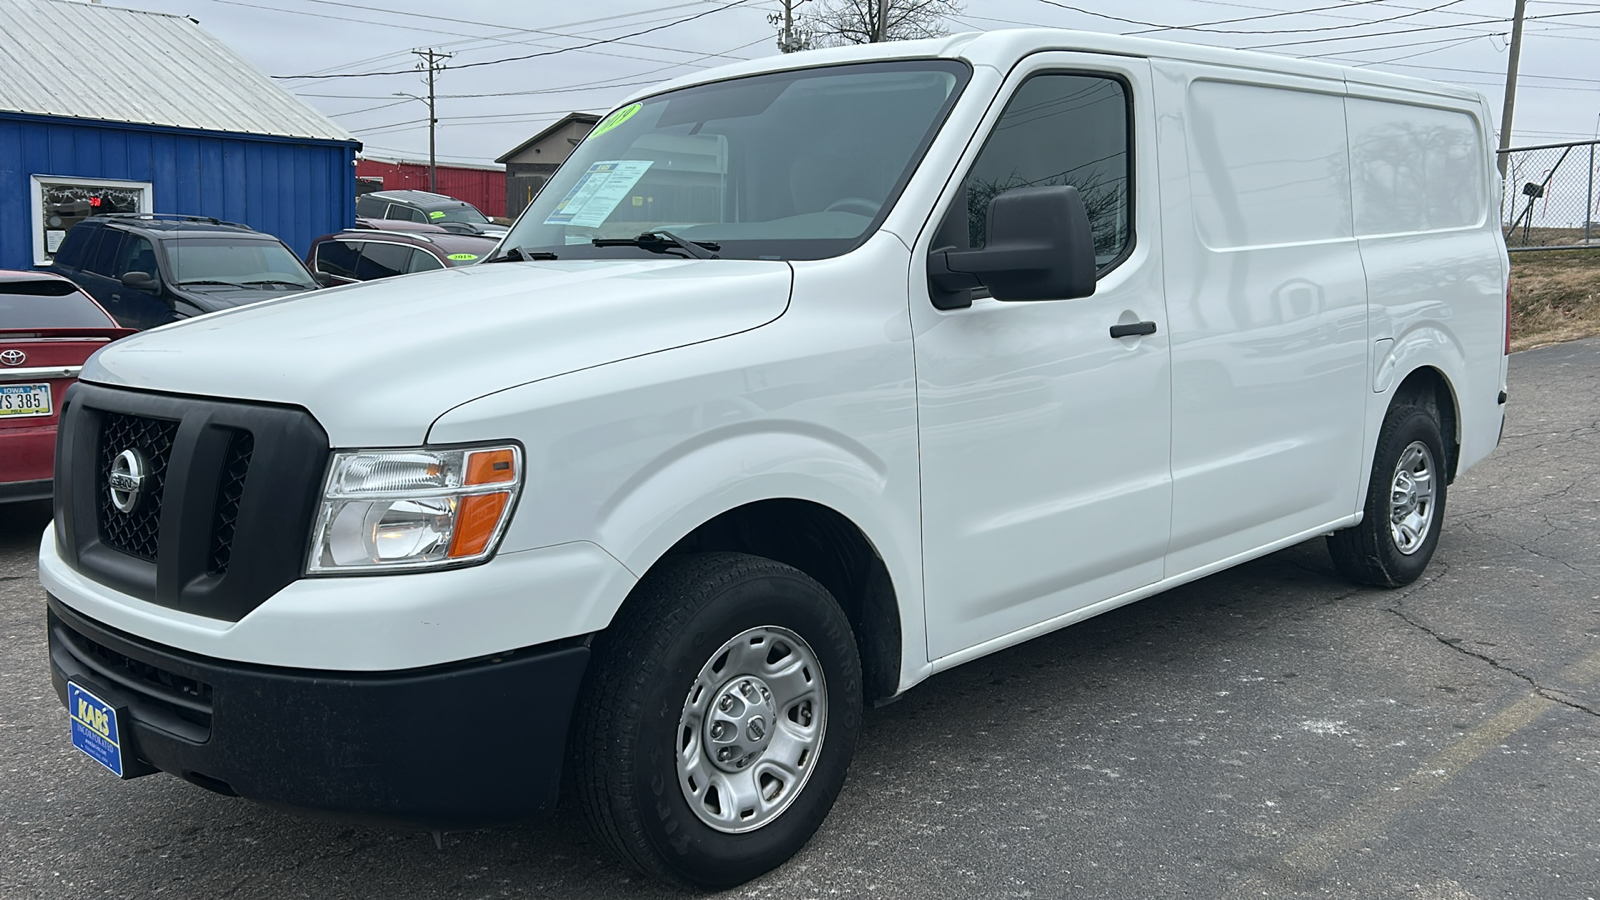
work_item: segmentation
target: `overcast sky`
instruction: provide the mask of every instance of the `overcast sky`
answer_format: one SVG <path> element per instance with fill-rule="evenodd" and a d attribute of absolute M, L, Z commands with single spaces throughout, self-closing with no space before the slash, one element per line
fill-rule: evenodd
<path fill-rule="evenodd" d="M 777 0 L 563 0 L 105 0 L 108 4 L 189 16 L 271 76 L 371 74 L 360 77 L 285 78 L 278 81 L 363 140 L 369 157 L 427 159 L 426 106 L 396 94 L 425 95 L 425 81 L 412 50 L 432 47 L 454 55 L 438 75 L 440 161 L 488 163 L 570 110 L 603 112 L 636 88 L 698 69 L 778 53 L 768 16 L 780 7 Z M 1035 25 L 1121 33 L 1232 20 L 1223 24 L 1159 31 L 1158 37 L 1318 58 L 1470 86 L 1488 95 L 1499 118 L 1513 0 L 1009 0 L 966 0 L 964 12 L 946 22 L 951 33 Z M 1589 138 L 1600 124 L 1600 0 L 1529 0 L 1514 128 L 1516 146 Z M 798 11 L 807 12 L 823 0 L 807 0 Z"/>

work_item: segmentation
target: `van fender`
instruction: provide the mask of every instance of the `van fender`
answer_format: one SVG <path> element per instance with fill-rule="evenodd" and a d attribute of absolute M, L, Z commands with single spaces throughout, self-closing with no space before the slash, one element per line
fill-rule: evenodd
<path fill-rule="evenodd" d="M 1372 393 L 1367 410 L 1364 448 L 1356 513 L 1363 511 L 1379 433 L 1397 390 L 1414 373 L 1425 368 L 1435 369 L 1442 378 L 1456 406 L 1452 417 L 1455 423 L 1454 434 L 1445 435 L 1446 439 L 1461 440 L 1461 421 L 1458 385 L 1467 365 L 1464 351 L 1458 339 L 1446 328 L 1436 323 L 1425 323 L 1405 329 L 1393 339 L 1380 340 L 1373 344 Z"/>
<path fill-rule="evenodd" d="M 595 540 L 638 577 L 644 574 L 684 537 L 711 519 L 739 507 L 764 500 L 789 499 L 808 501 L 835 511 L 859 528 L 886 566 L 900 609 L 904 654 L 916 656 L 915 666 L 926 667 L 918 542 L 920 538 L 916 482 L 905 478 L 899 485 L 889 478 L 890 463 L 864 445 L 840 433 L 808 423 L 767 421 L 729 426 L 698 435 L 655 459 L 622 485 L 595 511 Z M 626 598 L 616 595 L 608 608 L 594 611 L 608 623 Z M 914 512 L 902 522 L 884 514 L 895 509 Z"/>

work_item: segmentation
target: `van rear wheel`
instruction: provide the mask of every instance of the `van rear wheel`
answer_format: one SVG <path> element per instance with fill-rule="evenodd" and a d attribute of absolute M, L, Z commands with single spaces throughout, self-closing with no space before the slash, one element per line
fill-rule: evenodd
<path fill-rule="evenodd" d="M 616 622 L 595 639 L 591 667 L 575 717 L 572 748 L 573 786 L 586 820 L 598 840 L 644 873 L 677 885 L 699 888 L 731 888 L 779 865 L 800 849 L 822 823 L 842 786 L 861 723 L 863 703 L 860 665 L 854 636 L 843 611 L 825 588 L 798 570 L 762 557 L 712 552 L 666 560 L 645 576 Z"/>
<path fill-rule="evenodd" d="M 1422 574 L 1435 550 L 1443 520 L 1447 489 L 1443 443 L 1437 416 L 1431 407 L 1406 404 L 1390 408 L 1378 440 L 1362 523 L 1329 535 L 1327 546 L 1337 569 L 1348 578 L 1359 583 L 1392 588 L 1410 584 Z"/>

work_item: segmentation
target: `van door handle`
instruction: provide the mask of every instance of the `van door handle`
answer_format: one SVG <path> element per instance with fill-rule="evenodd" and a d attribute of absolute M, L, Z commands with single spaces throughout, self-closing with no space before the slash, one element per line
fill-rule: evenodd
<path fill-rule="evenodd" d="M 1157 329 L 1156 323 L 1149 320 L 1135 323 L 1112 325 L 1109 330 L 1111 338 L 1121 338 L 1131 336 L 1142 336 L 1156 333 Z"/>

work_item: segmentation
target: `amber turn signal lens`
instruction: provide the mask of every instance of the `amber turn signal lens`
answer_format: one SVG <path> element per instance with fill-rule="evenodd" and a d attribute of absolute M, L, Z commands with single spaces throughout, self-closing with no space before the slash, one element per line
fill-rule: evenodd
<path fill-rule="evenodd" d="M 514 453 L 510 448 L 473 452 L 467 457 L 465 485 L 477 485 L 508 482 L 514 481 L 516 477 Z"/>
<path fill-rule="evenodd" d="M 481 553 L 488 547 L 510 497 L 509 492 L 468 496 L 462 499 L 457 514 L 456 525 L 448 553 L 449 558 L 471 557 Z"/>

